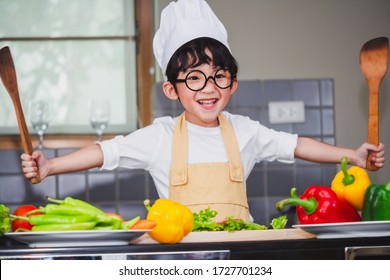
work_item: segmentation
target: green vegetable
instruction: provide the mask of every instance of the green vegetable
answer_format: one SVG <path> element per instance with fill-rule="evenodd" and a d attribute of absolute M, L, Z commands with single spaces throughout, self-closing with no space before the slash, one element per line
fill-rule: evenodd
<path fill-rule="evenodd" d="M 209 209 L 201 210 L 197 213 L 193 213 L 193 227 L 192 231 L 227 231 L 232 232 L 242 230 L 264 230 L 268 228 L 266 226 L 257 224 L 252 222 L 248 223 L 241 219 L 236 219 L 233 217 L 228 217 L 222 222 L 217 223 L 211 219 L 217 216 L 217 211 Z"/>
<path fill-rule="evenodd" d="M 139 221 L 141 217 L 139 216 L 137 216 L 133 218 L 132 219 L 121 223 L 121 229 L 130 229 L 133 225 Z"/>
<path fill-rule="evenodd" d="M 242 230 L 266 230 L 267 228 L 266 226 L 257 224 L 252 222 L 246 223 L 244 220 L 240 219 L 236 219 L 233 217 L 227 217 L 227 219 L 226 220 L 222 222 L 223 229 L 221 230 L 232 232 Z"/>
<path fill-rule="evenodd" d="M 369 186 L 365 194 L 363 207 L 362 214 L 362 221 L 373 221 L 390 220 L 390 182 L 385 185 L 375 185 L 373 184 Z"/>
<path fill-rule="evenodd" d="M 0 204 L 0 233 L 6 233 L 10 231 L 11 225 L 11 219 L 9 215 L 9 213 L 10 209 L 3 204 Z"/>
<path fill-rule="evenodd" d="M 85 216 L 89 216 L 95 219 L 97 223 L 101 223 L 105 225 L 117 224 L 119 228 L 121 222 L 117 218 L 106 215 L 103 211 L 103 214 L 97 213 L 95 210 L 88 208 L 66 204 L 47 204 L 46 206 L 42 206 L 37 210 L 30 211 L 27 215 L 31 215 L 33 213 L 43 213 L 48 215 L 67 216 L 79 216 L 77 215 Z"/>
<path fill-rule="evenodd" d="M 26 217 L 22 216 L 20 216 L 10 215 L 11 218 L 15 220 L 22 220 L 27 221 L 32 225 L 36 225 L 57 224 L 69 224 L 82 223 L 87 222 L 96 221 L 96 218 L 94 216 L 80 215 L 74 216 L 56 215 L 43 214 L 39 215 L 35 215 Z"/>
<path fill-rule="evenodd" d="M 94 228 L 96 224 L 96 222 L 86 222 L 84 223 L 80 223 L 68 224 L 70 223 L 64 224 L 51 224 L 37 225 L 32 227 L 32 231 L 58 231 L 77 230 L 90 230 Z"/>
<path fill-rule="evenodd" d="M 208 208 L 204 210 L 200 210 L 198 213 L 194 212 L 193 215 L 193 227 L 192 231 L 218 231 L 222 230 L 220 224 L 218 224 L 211 219 L 217 216 L 217 211 Z"/>
<path fill-rule="evenodd" d="M 273 229 L 284 229 L 288 221 L 287 217 L 284 215 L 283 215 L 276 218 L 272 219 L 271 224 L 270 224 Z"/>
<path fill-rule="evenodd" d="M 98 214 L 105 214 L 102 210 L 82 200 L 77 199 L 70 197 L 66 197 L 66 198 L 62 200 L 58 200 L 53 198 L 49 196 L 45 196 L 48 201 L 56 203 L 62 205 L 68 205 L 77 207 L 81 208 L 85 208 L 95 212 Z"/>

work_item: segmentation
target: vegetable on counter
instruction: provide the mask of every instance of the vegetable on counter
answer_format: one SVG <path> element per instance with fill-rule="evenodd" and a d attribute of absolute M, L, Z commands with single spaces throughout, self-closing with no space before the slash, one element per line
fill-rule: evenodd
<path fill-rule="evenodd" d="M 145 230 L 152 229 L 158 224 L 156 222 L 151 220 L 145 219 L 139 219 L 134 225 L 129 228 L 132 229 L 141 229 Z"/>
<path fill-rule="evenodd" d="M 58 231 L 82 230 L 91 230 L 95 228 L 96 222 L 84 222 L 82 223 L 73 223 L 53 224 L 45 224 L 33 226 L 31 231 Z"/>
<path fill-rule="evenodd" d="M 192 231 L 196 232 L 203 231 L 227 231 L 231 232 L 243 230 L 266 230 L 267 226 L 258 224 L 253 222 L 247 223 L 241 219 L 236 219 L 233 217 L 227 217 L 223 222 L 216 222 L 212 219 L 217 216 L 217 211 L 208 208 L 200 211 L 193 214 L 194 223 Z M 287 222 L 287 216 L 281 216 L 274 219 L 271 223 L 272 229 L 280 229 L 284 228 Z"/>
<path fill-rule="evenodd" d="M 363 207 L 362 213 L 362 217 L 363 221 L 373 221 L 390 220 L 390 182 L 385 185 L 370 185 L 366 192 Z"/>
<path fill-rule="evenodd" d="M 28 220 L 22 219 L 12 219 L 11 217 L 12 221 L 11 226 L 11 230 L 15 232 L 20 231 L 27 231 L 31 230 L 33 226 Z M 23 205 L 18 207 L 17 207 L 13 213 L 14 216 L 17 216 L 26 217 L 28 213 L 39 208 L 33 205 Z"/>
<path fill-rule="evenodd" d="M 149 199 L 144 201 L 145 206 L 148 211 L 147 220 L 151 220 L 157 223 L 151 232 L 147 232 L 153 239 L 161 243 L 171 243 L 171 244 L 180 242 L 192 229 L 193 221 L 193 215 L 191 210 L 187 207 L 177 202 L 171 200 L 165 199 L 157 199 L 151 207 Z"/>
<path fill-rule="evenodd" d="M 277 202 L 275 208 L 279 211 L 283 210 L 286 205 L 296 205 L 296 211 L 298 219 L 301 224 L 337 223 L 342 222 L 354 222 L 361 221 L 361 217 L 355 208 L 345 200 L 339 199 L 334 191 L 330 188 L 326 186 L 309 186 L 299 198 L 296 194 L 297 188 L 291 188 L 291 198 L 287 198 Z"/>
<path fill-rule="evenodd" d="M 270 225 L 274 229 L 284 229 L 288 221 L 288 220 L 287 216 L 283 215 L 276 218 L 273 218 Z"/>
<path fill-rule="evenodd" d="M 6 206 L 4 204 L 0 204 L 0 234 L 9 232 L 11 228 L 11 218 L 9 217 L 9 213 L 10 209 Z"/>
<path fill-rule="evenodd" d="M 90 210 L 90 211 L 99 214 L 103 214 L 101 215 L 107 214 L 100 209 L 93 205 L 82 200 L 71 197 L 66 197 L 66 198 L 62 200 L 58 200 L 53 198 L 49 196 L 46 196 L 46 199 L 49 201 L 59 205 L 66 205 L 78 207 Z M 113 213 L 108 213 L 111 214 Z"/>
<path fill-rule="evenodd" d="M 47 198 L 51 203 L 25 212 L 20 215 L 15 214 L 10 216 L 13 222 L 28 223 L 30 227 L 21 228 L 18 230 L 29 231 L 53 231 L 76 230 L 115 230 L 128 229 L 134 225 L 140 219 L 140 215 L 128 221 L 124 221 L 120 215 L 113 213 L 105 213 L 100 209 L 84 201 L 70 197 L 67 197 L 61 201 L 47 196 Z"/>
<path fill-rule="evenodd" d="M 371 182 L 369 177 L 367 173 L 364 169 L 357 166 L 352 166 L 347 171 L 347 158 L 343 157 L 341 161 L 341 169 L 335 176 L 331 184 L 331 188 L 337 195 L 340 199 L 344 199 L 350 203 L 354 208 L 360 211 L 363 207 L 364 198 L 366 190 L 370 186 Z"/>

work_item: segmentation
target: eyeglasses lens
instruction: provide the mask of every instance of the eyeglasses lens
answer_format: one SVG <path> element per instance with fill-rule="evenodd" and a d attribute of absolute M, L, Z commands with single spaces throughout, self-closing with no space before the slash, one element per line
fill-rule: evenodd
<path fill-rule="evenodd" d="M 185 82 L 188 88 L 194 91 L 197 91 L 203 89 L 206 85 L 209 79 L 212 79 L 217 86 L 222 89 L 228 88 L 231 84 L 232 83 L 231 74 L 228 70 L 220 69 L 222 70 L 217 71 L 214 76 L 212 76 L 206 77 L 206 76 L 202 71 L 196 70 L 190 72 L 186 77 Z"/>

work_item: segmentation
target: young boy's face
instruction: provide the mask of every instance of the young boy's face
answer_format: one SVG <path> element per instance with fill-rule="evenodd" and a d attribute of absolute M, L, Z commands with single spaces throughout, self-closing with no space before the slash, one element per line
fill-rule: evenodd
<path fill-rule="evenodd" d="M 203 72 L 206 77 L 215 77 L 208 79 L 206 85 L 202 89 L 195 91 L 188 88 L 185 82 L 180 82 L 176 83 L 177 92 L 174 86 L 169 82 L 165 82 L 163 86 L 164 92 L 169 99 L 180 99 L 181 102 L 186 111 L 186 120 L 196 125 L 207 127 L 214 127 L 218 126 L 218 122 L 217 117 L 220 112 L 224 110 L 230 99 L 230 96 L 235 92 L 238 83 L 235 78 L 233 82 L 229 87 L 223 89 L 216 85 L 215 78 L 218 83 L 219 72 L 220 68 L 216 68 L 212 65 L 208 64 L 203 64 L 193 68 L 188 69 L 184 72 L 180 72 L 177 78 L 179 80 L 184 80 L 188 78 L 192 79 L 192 75 L 187 76 L 187 74 L 195 70 Z M 212 56 L 209 52 L 208 56 Z"/>

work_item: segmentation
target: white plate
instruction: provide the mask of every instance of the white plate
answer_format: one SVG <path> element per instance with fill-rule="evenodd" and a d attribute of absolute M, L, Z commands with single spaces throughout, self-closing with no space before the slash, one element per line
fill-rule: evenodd
<path fill-rule="evenodd" d="M 28 244 L 31 247 L 67 247 L 90 246 L 105 246 L 128 245 L 130 241 L 140 236 L 145 233 L 151 230 L 80 230 L 78 231 L 62 231 L 40 232 L 19 232 L 5 233 L 4 236 L 6 236 L 17 241 Z"/>
<path fill-rule="evenodd" d="M 307 232 L 314 234 L 319 238 L 336 238 L 359 237 L 373 237 L 390 236 L 390 221 L 366 221 L 364 222 L 335 223 L 321 224 L 307 224 L 293 225 L 294 228 L 299 228 Z"/>

